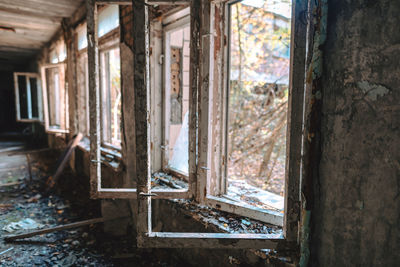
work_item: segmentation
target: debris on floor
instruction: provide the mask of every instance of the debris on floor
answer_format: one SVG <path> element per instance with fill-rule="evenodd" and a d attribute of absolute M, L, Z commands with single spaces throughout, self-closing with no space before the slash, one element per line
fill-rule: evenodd
<path fill-rule="evenodd" d="M 2 230 L 6 231 L 10 233 L 20 230 L 26 230 L 42 228 L 43 226 L 44 225 L 40 224 L 33 220 L 29 218 L 25 218 L 27 219 L 23 219 L 17 222 L 12 222 L 2 228 Z"/>
<path fill-rule="evenodd" d="M 156 257 L 151 255 L 151 251 L 135 249 L 136 240 L 132 234 L 120 237 L 110 236 L 103 232 L 102 224 L 90 224 L 77 228 L 62 230 L 6 242 L 5 237 L 23 234 L 66 225 L 101 217 L 99 201 L 88 199 L 88 184 L 83 183 L 81 177 L 76 177 L 66 168 L 59 179 L 60 185 L 54 190 L 45 194 L 47 177 L 56 156 L 50 154 L 46 156 L 47 152 L 39 158 L 35 157 L 31 158 L 33 181 L 29 184 L 29 174 L 26 168 L 22 169 L 18 166 L 26 165 L 26 158 L 19 155 L 11 156 L 0 152 L 0 184 L 8 182 L 19 182 L 15 184 L 0 189 L 0 266 L 85 266 L 174 266 L 177 262 L 168 255 Z M 14 165 L 19 167 L 10 170 Z"/>

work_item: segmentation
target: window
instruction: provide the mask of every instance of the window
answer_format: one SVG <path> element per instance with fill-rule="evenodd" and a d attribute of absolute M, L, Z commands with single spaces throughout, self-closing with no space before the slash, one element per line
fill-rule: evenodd
<path fill-rule="evenodd" d="M 88 81 L 88 70 L 87 53 L 84 51 L 79 51 L 77 59 L 77 73 L 78 95 L 79 97 L 77 98 L 79 111 L 78 113 L 78 117 L 79 123 L 78 121 L 79 132 L 89 135 L 89 104 Z"/>
<path fill-rule="evenodd" d="M 218 137 L 209 138 L 210 146 L 214 148 L 210 154 L 211 160 L 209 164 L 210 176 L 205 202 L 215 207 L 220 206 L 222 210 L 233 212 L 273 224 L 283 225 L 286 151 L 290 58 L 285 55 L 277 55 L 276 51 L 290 51 L 291 30 L 291 2 L 287 0 L 267 0 L 265 1 L 235 1 L 227 3 L 227 34 L 228 44 L 226 49 L 227 57 L 225 61 L 227 67 L 223 77 L 225 85 L 224 90 L 212 94 L 210 110 L 211 116 L 207 119 L 213 133 L 222 132 Z"/>
<path fill-rule="evenodd" d="M 151 57 L 151 79 L 153 83 L 151 87 L 152 102 L 151 135 L 152 142 L 157 148 L 152 149 L 152 171 L 155 172 L 161 171 L 178 176 L 187 180 L 189 156 L 188 150 L 189 138 L 189 80 L 190 44 L 190 28 L 189 7 L 177 13 L 174 13 L 166 17 L 161 21 L 154 22 L 150 25 L 151 30 L 161 28 L 163 33 L 162 35 L 153 34 L 150 36 L 151 44 L 154 53 Z"/>
<path fill-rule="evenodd" d="M 117 147 L 121 147 L 121 95 L 120 72 L 120 60 L 119 47 L 101 51 L 100 56 L 101 82 L 101 114 L 102 136 L 102 140 L 104 144 L 111 145 Z"/>
<path fill-rule="evenodd" d="M 42 121 L 42 106 L 40 89 L 39 82 L 39 76 L 35 73 L 14 73 L 14 85 L 15 93 L 16 109 L 17 121 L 25 122 L 38 121 Z"/>
<path fill-rule="evenodd" d="M 154 143 L 149 134 L 155 130 L 153 117 L 148 116 L 158 104 L 156 97 L 158 85 L 164 88 L 162 99 L 164 103 L 162 110 L 164 123 L 160 130 L 166 135 L 171 135 L 173 125 L 177 125 L 180 133 L 185 126 L 184 103 L 185 85 L 183 75 L 186 70 L 183 60 L 187 54 L 180 50 L 186 41 L 185 36 L 179 38 L 179 30 L 183 32 L 187 24 L 158 25 L 154 30 L 164 30 L 164 46 L 162 56 L 157 58 L 158 46 L 148 46 L 153 43 L 149 34 L 148 5 L 138 1 L 133 1 L 134 45 L 135 131 L 136 149 L 137 189 L 119 189 L 105 190 L 101 188 L 100 156 L 99 145 L 91 146 L 91 187 L 96 196 L 119 198 L 138 198 L 137 230 L 138 234 L 137 245 L 143 247 L 261 248 L 275 248 L 296 242 L 298 234 L 301 149 L 303 114 L 304 90 L 305 38 L 300 35 L 306 33 L 305 25 L 298 20 L 289 22 L 290 15 L 285 17 L 286 11 L 278 12 L 276 7 L 269 10 L 272 5 L 281 4 L 290 12 L 290 3 L 286 0 L 274 0 L 258 1 L 208 1 L 192 0 L 190 4 L 191 15 L 190 26 L 190 53 L 188 98 L 188 190 L 152 191 L 151 184 L 151 170 L 155 161 L 151 160 Z M 241 135 L 252 134 L 252 123 L 273 109 L 280 120 L 272 122 L 272 116 L 260 121 L 256 131 L 256 139 L 269 137 L 276 131 L 281 140 L 272 149 L 271 153 L 282 162 L 286 162 L 285 173 L 279 177 L 285 181 L 284 204 L 286 209 L 281 212 L 251 205 L 229 196 L 230 181 L 235 179 L 244 183 L 254 182 L 253 175 L 236 175 L 235 160 L 243 149 L 238 144 L 251 145 L 251 136 L 232 141 L 235 130 Z M 202 204 L 283 226 L 282 235 L 258 234 L 172 233 L 154 232 L 151 225 L 151 199 L 186 198 L 192 197 Z M 96 47 L 95 22 L 96 6 L 95 1 L 89 0 L 88 21 L 88 36 L 94 38 L 89 44 L 90 108 L 96 114 L 100 114 L 96 72 Z M 157 68 L 150 68 L 150 63 L 162 62 L 164 71 L 164 84 L 157 83 L 154 78 Z M 246 164 L 259 164 L 256 156 L 264 158 L 269 149 L 262 145 L 255 157 L 239 159 Z M 97 116 L 91 116 L 91 133 L 100 133 Z M 308 11 L 305 3 L 299 3 L 294 9 L 296 16 Z M 240 118 L 239 124 L 244 120 L 240 117 L 249 116 L 241 127 L 235 128 L 235 116 Z M 175 151 L 161 144 L 167 157 L 173 157 Z M 288 151 L 280 160 L 278 151 L 284 147 L 286 139 L 288 146 L 284 150 Z M 284 129 L 286 125 L 284 113 L 290 118 L 286 138 Z M 100 143 L 96 136 L 91 135 L 91 143 Z M 169 159 L 162 165 L 172 169 Z M 296 48 L 289 46 L 297 36 Z M 296 36 L 290 35 L 290 23 Z M 171 139 L 163 139 L 169 147 Z M 285 51 L 290 51 L 290 62 L 287 56 Z M 270 31 L 268 39 L 262 35 Z M 255 22 L 245 22 L 251 17 Z M 262 179 L 267 175 L 257 173 Z"/>
<path fill-rule="evenodd" d="M 50 58 L 50 63 L 54 64 L 62 62 L 67 58 L 66 46 L 64 40 L 60 39 L 62 40 L 57 41 L 52 49 L 51 49 L 49 54 Z"/>
<path fill-rule="evenodd" d="M 79 27 L 78 26 L 77 33 L 77 38 L 78 42 L 77 46 L 78 50 L 79 51 L 87 47 L 87 27 L 85 22 L 84 24 Z"/>
<path fill-rule="evenodd" d="M 100 10 L 98 18 L 98 36 L 101 37 L 119 26 L 119 9 L 118 5 L 109 5 L 105 7 L 103 8 L 105 9 Z"/>
<path fill-rule="evenodd" d="M 51 132 L 60 133 L 64 133 L 68 132 L 69 125 L 68 114 L 68 91 L 65 87 L 65 67 L 64 63 L 59 63 L 57 64 L 53 64 L 45 65 L 41 67 L 42 82 L 42 89 L 44 106 L 45 120 L 46 131 Z"/>

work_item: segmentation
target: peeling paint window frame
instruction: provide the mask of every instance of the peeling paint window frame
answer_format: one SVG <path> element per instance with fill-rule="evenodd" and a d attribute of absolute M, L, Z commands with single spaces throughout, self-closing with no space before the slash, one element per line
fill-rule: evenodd
<path fill-rule="evenodd" d="M 41 85 L 43 101 L 42 99 L 44 110 L 44 114 L 45 128 L 46 132 L 51 133 L 69 133 L 69 117 L 68 90 L 65 78 L 65 73 L 66 63 L 57 63 L 55 64 L 46 64 L 41 66 L 41 77 L 42 87 Z M 59 78 L 60 93 L 64 94 L 65 98 L 64 108 L 59 110 L 59 116 L 65 118 L 65 128 L 59 127 L 53 127 L 50 124 L 50 118 L 51 114 L 48 112 L 55 112 L 49 108 L 49 101 L 47 91 L 47 83 L 46 70 L 52 68 L 58 68 Z M 55 105 L 58 106 L 60 105 L 59 100 L 57 98 Z"/>
<path fill-rule="evenodd" d="M 293 216 L 295 211 L 291 210 L 289 215 L 285 213 L 284 232 L 282 239 L 266 236 L 258 235 L 260 239 L 255 239 L 255 236 L 245 235 L 223 234 L 218 238 L 218 234 L 198 233 L 168 233 L 152 232 L 151 219 L 151 201 L 150 174 L 143 170 L 143 174 L 138 174 L 139 201 L 138 208 L 140 221 L 137 224 L 138 237 L 137 242 L 138 247 L 186 247 L 227 248 L 276 248 L 280 245 L 287 247 L 291 246 L 287 242 L 296 242 L 298 235 L 297 227 L 299 218 L 298 215 Z M 200 86 L 200 90 L 199 94 L 202 95 L 198 104 L 200 111 L 203 107 L 203 112 L 200 112 L 198 128 L 199 126 L 199 131 L 207 132 L 206 136 L 200 132 L 196 140 L 206 140 L 206 148 L 198 147 L 197 169 L 197 173 L 200 196 L 196 196 L 197 198 L 207 196 L 207 179 L 199 177 L 201 174 L 208 173 L 210 170 L 207 165 L 202 166 L 203 162 L 210 162 L 210 157 L 208 151 L 212 151 L 208 141 L 210 132 L 209 127 L 202 128 L 209 124 L 209 109 L 210 97 L 209 92 L 213 89 L 207 87 L 208 83 L 204 83 L 207 85 Z M 200 69 L 202 79 L 212 85 L 212 68 L 207 70 L 207 67 L 213 66 L 207 61 L 212 61 L 211 57 L 208 60 L 203 57 L 212 55 L 212 44 L 209 51 L 205 46 L 212 43 L 213 32 L 207 33 L 207 26 L 203 26 L 200 30 L 203 42 L 203 49 L 205 49 L 201 55 L 204 61 Z M 290 195 L 286 192 L 285 206 L 290 206 L 295 205 L 300 201 L 298 198 L 300 189 L 298 185 L 295 181 L 300 177 L 300 167 L 297 171 L 297 177 L 285 180 L 289 185 L 289 189 L 295 189 Z M 304 74 L 304 65 L 298 65 L 299 72 Z M 293 153 L 292 160 L 297 157 L 300 161 L 300 153 Z M 213 18 L 213 13 L 209 14 L 206 11 L 205 17 Z M 294 112 L 302 111 L 302 105 L 296 105 L 299 109 Z M 301 137 L 302 131 L 296 131 L 297 137 Z M 147 164 L 144 159 L 140 164 L 144 167 Z M 208 115 L 204 116 L 207 119 L 202 118 L 201 113 Z M 141 119 L 138 119 L 135 124 L 141 123 Z M 210 3 L 212 7 L 215 7 L 214 3 Z M 296 122 L 302 124 L 302 120 Z M 290 87 L 294 88 L 292 82 Z M 304 82 L 301 83 L 304 89 Z M 286 226 L 291 225 L 290 229 Z M 267 244 L 268 240 L 272 243 Z M 219 0 L 217 4 L 221 4 Z M 302 128 L 297 126 L 297 129 Z M 139 176 L 144 175 L 148 177 Z M 203 1 L 195 2 L 200 3 Z"/>
<path fill-rule="evenodd" d="M 39 121 L 39 122 L 43 121 L 42 99 L 41 88 L 41 84 L 40 77 L 37 73 L 21 72 L 14 72 L 14 88 L 16 108 L 16 120 L 20 122 L 34 122 Z M 27 118 L 21 118 L 21 106 L 24 104 L 20 102 L 21 100 L 19 94 L 19 84 L 18 77 L 20 76 L 25 77 L 26 91 L 27 99 L 26 107 L 27 105 Z M 34 117 L 32 114 L 33 106 L 34 104 L 32 98 L 32 92 L 30 80 L 32 78 L 36 78 L 37 96 L 37 104 L 38 116 Z"/>
<path fill-rule="evenodd" d="M 99 68 L 100 78 L 100 95 L 102 99 L 101 108 L 101 115 L 102 143 L 102 147 L 107 148 L 114 150 L 121 151 L 121 145 L 116 145 L 111 143 L 110 141 L 112 139 L 112 129 L 110 124 L 109 127 L 105 127 L 104 124 L 105 117 L 110 116 L 111 118 L 111 98 L 109 97 L 111 89 L 109 85 L 111 81 L 109 79 L 108 71 L 105 69 L 110 67 L 104 65 L 108 63 L 105 60 L 106 54 L 115 49 L 119 49 L 118 40 L 112 40 L 110 44 L 99 48 L 99 59 L 100 65 L 99 63 L 100 70 Z M 108 97 L 101 95 L 106 92 Z M 107 140 L 105 136 L 109 136 L 110 140 Z M 121 127 L 119 127 L 119 131 L 122 131 Z M 107 111 L 108 115 L 105 114 Z M 118 141 L 121 143 L 121 140 Z"/>
<path fill-rule="evenodd" d="M 92 40 L 89 44 L 89 66 L 91 101 L 91 158 L 90 174 L 92 192 L 96 192 L 91 197 L 106 196 L 116 198 L 138 198 L 137 235 L 137 247 L 216 248 L 245 248 L 296 249 L 299 239 L 298 227 L 299 223 L 300 193 L 300 162 L 289 167 L 293 171 L 287 172 L 285 202 L 285 211 L 283 230 L 283 236 L 256 234 L 192 233 L 179 233 L 153 232 L 151 224 L 151 199 L 182 198 L 178 193 L 166 194 L 159 194 L 155 190 L 151 190 L 150 182 L 151 174 L 150 147 L 148 117 L 150 112 L 149 63 L 148 31 L 147 10 L 150 3 L 177 4 L 176 1 L 147 1 L 147 5 L 142 2 L 133 2 L 121 1 L 121 4 L 134 4 L 133 15 L 134 19 L 139 25 L 144 24 L 144 29 L 138 27 L 134 32 L 135 46 L 140 55 L 134 58 L 134 64 L 143 63 L 144 72 L 135 70 L 134 85 L 144 86 L 146 90 L 135 91 L 135 97 L 145 108 L 144 112 L 139 106 L 135 107 L 135 117 L 136 129 L 148 132 L 142 135 L 136 134 L 136 142 L 147 149 L 139 151 L 136 159 L 138 167 L 137 180 L 137 189 L 113 189 L 107 193 L 100 190 L 100 160 L 99 137 L 94 136 L 99 132 L 98 123 L 99 106 L 97 89 L 98 83 L 98 74 L 96 70 L 97 37 L 94 31 L 96 24 L 96 0 L 88 0 L 88 38 Z M 224 5 L 227 1 L 213 1 L 193 0 L 178 2 L 179 5 L 183 2 L 190 3 L 194 13 L 202 15 L 190 17 L 192 25 L 203 25 L 201 28 L 193 26 L 191 33 L 196 39 L 196 45 L 201 43 L 202 47 L 192 48 L 196 55 L 191 55 L 191 59 L 201 60 L 201 66 L 191 63 L 192 93 L 201 94 L 197 108 L 191 111 L 190 119 L 199 118 L 198 122 L 191 121 L 191 126 L 195 126 L 190 135 L 191 140 L 200 140 L 211 134 L 208 126 L 209 106 L 210 101 L 207 96 L 212 89 L 204 85 L 200 85 L 199 72 L 203 80 L 207 77 L 210 85 L 213 81 L 210 51 L 213 33 L 209 27 L 212 23 L 205 18 L 213 18 L 213 13 L 208 13 L 209 3 L 212 11 L 216 6 Z M 303 113 L 305 58 L 306 38 L 299 38 L 295 45 L 291 47 L 291 63 L 297 61 L 296 74 L 291 69 L 291 93 L 300 99 L 300 104 L 291 106 L 290 114 Z M 207 184 L 209 172 L 208 163 L 211 158 L 209 154 L 210 149 L 208 141 L 205 145 L 196 142 L 194 149 L 190 151 L 190 157 L 194 155 L 195 169 L 190 169 L 189 178 L 195 177 L 193 188 L 200 187 L 193 192 L 201 192 L 193 195 L 198 202 L 207 195 Z M 306 24 L 299 18 L 308 12 L 308 4 L 300 0 L 292 0 L 297 4 L 293 4 L 294 15 L 292 22 L 292 39 L 302 35 L 306 36 Z M 296 115 L 295 127 L 287 130 L 290 135 L 302 140 L 302 116 Z M 300 153 L 301 148 L 297 147 L 290 155 L 296 159 Z M 198 49 L 203 49 L 203 53 L 199 54 Z M 200 6 L 205 10 L 197 10 Z M 101 0 L 102 4 L 108 0 Z M 295 57 L 292 50 L 296 50 Z M 203 110 L 200 114 L 196 112 Z"/>
<path fill-rule="evenodd" d="M 101 141 L 100 114 L 100 99 L 99 54 L 99 47 L 109 41 L 110 36 L 112 37 L 119 28 L 115 29 L 99 38 L 97 29 L 98 21 L 97 17 L 99 6 L 103 7 L 109 1 L 97 0 L 89 0 L 87 4 L 88 9 L 86 22 L 87 28 L 88 48 L 87 46 L 89 73 L 89 86 L 90 126 L 90 192 L 91 198 L 106 199 L 112 198 L 123 199 L 137 199 L 137 188 L 103 188 L 101 185 L 101 155 L 104 150 Z M 193 194 L 190 188 L 188 189 L 158 189 L 152 191 L 158 195 L 154 198 L 170 199 L 181 198 L 190 198 Z M 119 5 L 132 5 L 132 2 L 122 1 L 117 1 Z M 117 2 L 111 1 L 112 5 Z"/>
<path fill-rule="evenodd" d="M 160 149 L 156 149 L 152 150 L 152 165 L 158 165 L 152 169 L 153 172 L 162 171 L 188 181 L 189 173 L 184 173 L 170 166 L 169 161 L 169 148 L 170 138 L 169 134 L 170 120 L 170 112 L 169 93 L 167 92 L 167 88 L 170 84 L 168 80 L 170 70 L 168 69 L 170 61 L 167 57 L 168 55 L 169 38 L 167 35 L 176 30 L 181 29 L 190 24 L 190 11 L 188 7 L 174 12 L 170 15 L 164 18 L 159 24 L 162 33 L 162 37 L 156 37 L 151 41 L 154 46 L 155 56 L 151 63 L 152 74 L 150 78 L 159 86 L 159 93 L 154 91 L 157 90 L 158 86 L 152 86 L 152 97 L 151 101 L 159 102 L 162 103 L 162 107 L 157 107 L 155 103 L 152 104 L 152 113 L 155 113 L 152 122 L 151 128 L 155 127 L 159 127 L 154 119 L 157 117 L 162 119 L 161 132 L 161 136 L 154 136 L 158 135 L 152 131 L 152 140 L 153 144 L 157 144 L 157 139 L 161 140 Z M 156 162 L 155 157 L 159 157 L 161 162 L 161 166 Z M 153 22 L 150 28 L 151 32 L 155 23 Z M 162 100 L 153 99 L 161 96 Z M 160 53 L 156 53 L 158 45 Z M 157 75 L 155 68 L 159 68 Z M 153 155 L 158 153 L 161 155 Z"/>
<path fill-rule="evenodd" d="M 210 160 L 206 168 L 207 172 L 202 179 L 206 181 L 203 185 L 200 198 L 202 204 L 227 212 L 233 213 L 275 225 L 280 226 L 284 225 L 284 211 L 263 209 L 249 205 L 249 204 L 231 199 L 226 196 L 227 188 L 227 155 L 226 150 L 227 138 L 227 119 L 228 91 L 230 51 L 230 17 L 231 13 L 230 9 L 232 5 L 244 1 L 242 0 L 229 0 L 225 2 L 224 21 L 221 21 L 219 30 L 226 36 L 220 40 L 227 43 L 220 45 L 225 48 L 219 52 L 218 59 L 211 59 L 210 72 L 214 71 L 217 74 L 212 78 L 218 83 L 214 88 L 210 81 L 211 86 L 209 91 L 209 95 L 210 102 L 206 104 L 210 114 L 209 125 L 213 132 L 214 138 L 204 138 L 214 149 L 208 148 Z M 216 16 L 211 16 L 212 20 L 211 25 L 213 33 L 217 31 L 214 18 Z M 213 40 L 210 41 L 214 45 Z"/>

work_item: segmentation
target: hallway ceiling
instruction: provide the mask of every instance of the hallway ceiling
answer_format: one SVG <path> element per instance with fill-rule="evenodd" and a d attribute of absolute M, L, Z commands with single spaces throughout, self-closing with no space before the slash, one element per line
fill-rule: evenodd
<path fill-rule="evenodd" d="M 41 49 L 46 43 L 50 41 L 57 31 L 61 29 L 61 22 L 63 18 L 71 17 L 84 0 L 0 0 L 0 69 L 5 70 L 7 69 L 12 70 L 19 66 L 28 64 L 29 60 L 33 58 Z"/>

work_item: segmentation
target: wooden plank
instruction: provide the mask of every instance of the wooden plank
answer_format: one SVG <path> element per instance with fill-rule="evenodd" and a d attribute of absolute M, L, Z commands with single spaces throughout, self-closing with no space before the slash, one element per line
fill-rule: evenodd
<path fill-rule="evenodd" d="M 41 235 L 53 232 L 58 231 L 75 228 L 93 224 L 100 223 L 106 221 L 106 219 L 102 218 L 98 218 L 86 220 L 68 224 L 40 230 L 35 231 L 28 233 L 10 236 L 5 236 L 4 239 L 6 242 L 15 241 L 15 240 L 27 238 L 39 235 Z"/>
<path fill-rule="evenodd" d="M 10 183 L 0 184 L 0 187 L 5 187 L 17 185 L 21 184 L 23 182 L 12 182 Z"/>
<path fill-rule="evenodd" d="M 301 154 L 303 126 L 304 93 L 305 87 L 305 68 L 306 46 L 307 26 L 302 20 L 304 14 L 308 14 L 307 1 L 296 0 L 293 4 L 292 9 L 291 49 L 289 90 L 288 103 L 287 131 L 286 160 L 285 185 L 285 201 L 284 208 L 285 212 L 284 223 L 284 229 L 285 237 L 290 241 L 298 241 L 299 235 L 298 223 L 300 218 L 300 174 Z"/>
<path fill-rule="evenodd" d="M 75 138 L 72 139 L 69 143 L 67 147 L 61 157 L 59 162 L 60 162 L 56 169 L 55 173 L 47 179 L 46 183 L 48 187 L 48 189 L 51 189 L 55 184 L 56 183 L 59 176 L 64 169 L 72 153 L 82 138 L 84 136 L 80 133 L 78 133 Z"/>
<path fill-rule="evenodd" d="M 220 233 L 184 233 L 162 232 L 152 232 L 142 244 L 138 244 L 139 247 L 166 248 L 184 248 L 231 249 L 276 249 L 283 246 L 285 240 L 278 235 L 270 234 L 242 234 Z"/>
<path fill-rule="evenodd" d="M 100 150 L 101 140 L 100 117 L 100 104 L 99 81 L 99 63 L 98 50 L 97 21 L 97 8 L 95 4 L 95 0 L 89 0 L 86 2 L 87 14 L 87 21 L 88 59 L 89 93 L 90 126 L 90 193 L 92 197 L 96 196 L 97 191 L 101 185 L 100 178 L 101 180 L 101 154 Z"/>
<path fill-rule="evenodd" d="M 150 108 L 149 53 L 149 20 L 148 7 L 141 1 L 132 0 L 133 10 L 133 50 L 134 58 L 133 62 L 134 70 L 134 83 L 133 83 L 135 99 L 135 117 L 136 139 L 136 152 L 137 190 L 139 197 L 142 194 L 148 195 L 150 193 L 151 185 L 150 148 Z M 141 196 L 138 200 L 137 235 L 137 243 L 141 245 L 147 233 L 151 232 L 151 198 L 148 196 Z"/>

